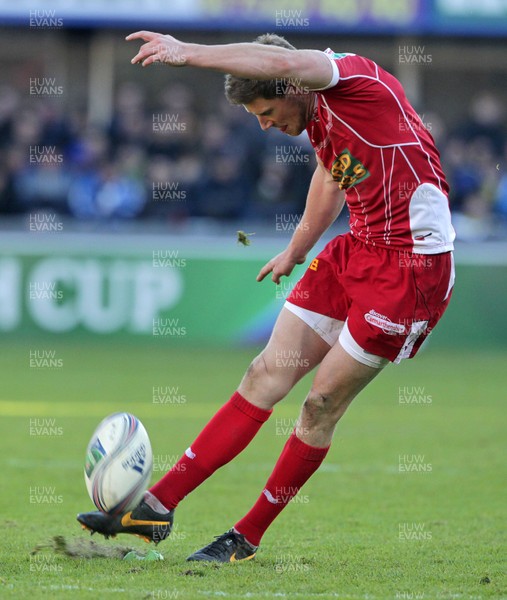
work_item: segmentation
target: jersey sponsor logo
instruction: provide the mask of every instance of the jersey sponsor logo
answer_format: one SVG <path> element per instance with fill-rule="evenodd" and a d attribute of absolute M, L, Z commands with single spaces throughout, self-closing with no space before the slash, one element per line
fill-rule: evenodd
<path fill-rule="evenodd" d="M 310 265 L 309 264 L 309 269 L 315 271 L 317 271 L 319 260 L 317 259 L 313 259 Z"/>
<path fill-rule="evenodd" d="M 405 327 L 403 324 L 397 323 L 392 322 L 388 317 L 379 313 L 372 309 L 369 312 L 364 314 L 365 320 L 372 325 L 381 329 L 385 333 L 390 335 L 403 334 L 405 333 Z"/>
<path fill-rule="evenodd" d="M 331 168 L 331 173 L 335 181 L 337 181 L 340 189 L 348 189 L 361 182 L 371 175 L 363 164 L 358 159 L 353 156 L 346 147 L 335 159 Z"/>

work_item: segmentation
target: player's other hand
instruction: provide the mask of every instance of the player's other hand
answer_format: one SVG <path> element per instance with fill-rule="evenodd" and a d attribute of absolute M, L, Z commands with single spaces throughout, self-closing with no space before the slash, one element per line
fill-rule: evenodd
<path fill-rule="evenodd" d="M 164 63 L 176 67 L 185 66 L 187 58 L 185 54 L 185 44 L 172 36 L 148 31 L 138 31 L 127 36 L 126 41 L 139 40 L 143 40 L 144 42 L 136 56 L 131 61 L 132 64 L 136 64 L 141 63 L 143 67 L 156 62 Z"/>
<path fill-rule="evenodd" d="M 272 281 L 279 285 L 281 277 L 290 275 L 296 264 L 301 264 L 305 262 L 307 256 L 294 256 L 292 252 L 288 249 L 285 250 L 277 255 L 264 265 L 257 276 L 257 281 L 261 281 L 270 273 L 272 273 Z"/>

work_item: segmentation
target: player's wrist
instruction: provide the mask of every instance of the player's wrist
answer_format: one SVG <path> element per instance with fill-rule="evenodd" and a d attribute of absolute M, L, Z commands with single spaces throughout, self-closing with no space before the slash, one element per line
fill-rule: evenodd
<path fill-rule="evenodd" d="M 198 67 L 203 65 L 199 64 L 198 58 L 201 52 L 202 45 L 193 43 L 189 43 L 185 42 L 183 46 L 183 52 L 185 56 L 185 62 L 186 66 L 194 66 Z"/>
<path fill-rule="evenodd" d="M 220 52 L 220 46 L 207 45 L 194 43 L 186 43 L 184 48 L 186 59 L 186 65 L 202 68 L 216 69 L 220 66 L 216 64 L 219 56 L 216 54 Z"/>
<path fill-rule="evenodd" d="M 301 264 L 305 262 L 309 249 L 307 250 L 291 242 L 288 246 L 286 250 L 287 256 L 288 259 L 296 264 Z"/>
<path fill-rule="evenodd" d="M 288 246 L 288 251 L 298 265 L 305 262 L 308 254 L 312 249 L 316 241 L 311 231 L 310 224 L 305 219 L 301 219 Z"/>

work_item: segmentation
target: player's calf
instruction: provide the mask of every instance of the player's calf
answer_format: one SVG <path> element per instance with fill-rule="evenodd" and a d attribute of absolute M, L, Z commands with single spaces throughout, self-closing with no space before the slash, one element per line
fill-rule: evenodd
<path fill-rule="evenodd" d="M 312 389 L 308 394 L 303 404 L 299 418 L 296 427 L 296 434 L 301 440 L 310 445 L 317 446 L 325 446 L 330 444 L 336 424 L 345 411 L 352 398 L 334 397 L 330 394 L 325 394 Z"/>

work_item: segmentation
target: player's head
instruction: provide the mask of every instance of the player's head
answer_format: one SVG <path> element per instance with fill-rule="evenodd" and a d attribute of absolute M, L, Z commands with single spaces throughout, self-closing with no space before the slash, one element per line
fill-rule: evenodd
<path fill-rule="evenodd" d="M 308 118 L 308 92 L 298 90 L 294 82 L 281 79 L 265 80 L 256 80 L 240 78 L 229 74 L 225 78 L 225 94 L 229 102 L 234 105 L 244 105 L 247 111 L 256 115 L 263 130 L 267 129 L 273 126 L 290 135 L 298 135 L 305 129 Z M 253 43 L 277 46 L 291 50 L 297 49 L 282 37 L 275 34 L 263 34 L 255 39 Z"/>
<path fill-rule="evenodd" d="M 235 105 L 244 105 L 249 104 L 254 100 L 258 98 L 271 99 L 284 97 L 287 90 L 281 79 L 267 80 L 254 80 L 241 78 L 228 74 L 225 76 L 225 94 L 229 102 Z M 263 34 L 255 39 L 252 43 L 276 46 L 291 50 L 297 49 L 282 37 L 275 34 Z"/>

